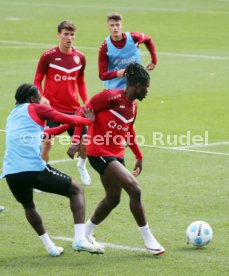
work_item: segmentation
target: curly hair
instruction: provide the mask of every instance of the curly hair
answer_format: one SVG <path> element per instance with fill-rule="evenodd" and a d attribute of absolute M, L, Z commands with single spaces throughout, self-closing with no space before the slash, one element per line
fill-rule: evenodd
<path fill-rule="evenodd" d="M 38 92 L 38 91 L 37 87 L 32 84 L 26 83 L 21 85 L 17 88 L 15 95 L 16 103 L 16 104 L 20 104 L 28 102 L 28 100 L 30 97 L 35 96 Z"/>
<path fill-rule="evenodd" d="M 143 85 L 149 84 L 150 80 L 150 76 L 148 72 L 147 72 L 143 66 L 137 63 L 132 63 L 128 65 L 125 70 L 125 74 L 127 78 L 127 85 L 132 85 L 137 83 L 141 83 Z"/>

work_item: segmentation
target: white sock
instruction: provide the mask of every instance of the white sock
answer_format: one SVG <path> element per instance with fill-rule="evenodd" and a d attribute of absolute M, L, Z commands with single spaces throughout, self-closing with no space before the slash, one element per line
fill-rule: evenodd
<path fill-rule="evenodd" d="M 85 224 L 75 224 L 74 227 L 74 241 L 86 240 L 85 239 Z"/>
<path fill-rule="evenodd" d="M 48 234 L 49 233 L 46 233 L 38 237 L 41 239 L 41 240 L 46 249 L 53 246 L 54 244 L 50 238 Z"/>
<path fill-rule="evenodd" d="M 144 240 L 146 246 L 152 248 L 157 248 L 161 247 L 160 245 L 155 238 L 151 232 L 147 223 L 145 226 L 141 227 L 139 227 L 141 234 Z"/>
<path fill-rule="evenodd" d="M 87 158 L 84 159 L 79 156 L 78 159 L 78 164 L 77 165 L 82 168 L 86 166 L 86 164 Z"/>
<path fill-rule="evenodd" d="M 97 225 L 93 224 L 90 219 L 86 222 L 85 227 L 85 233 L 86 237 L 92 234 L 92 232 L 96 229 Z"/>

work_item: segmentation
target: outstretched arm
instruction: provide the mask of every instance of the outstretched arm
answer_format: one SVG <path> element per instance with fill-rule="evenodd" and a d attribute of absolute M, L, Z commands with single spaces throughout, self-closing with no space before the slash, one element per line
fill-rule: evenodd
<path fill-rule="evenodd" d="M 138 44 L 140 44 L 144 43 L 149 52 L 151 57 L 151 61 L 146 67 L 147 70 L 153 70 L 157 64 L 157 58 L 155 46 L 150 36 L 149 36 L 145 34 L 136 32 L 132 32 L 131 34 L 134 41 Z"/>

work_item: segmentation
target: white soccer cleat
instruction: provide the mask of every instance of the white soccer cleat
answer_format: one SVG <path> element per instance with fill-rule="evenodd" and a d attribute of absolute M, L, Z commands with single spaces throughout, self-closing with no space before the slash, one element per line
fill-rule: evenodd
<path fill-rule="evenodd" d="M 54 257 L 60 256 L 64 251 L 64 248 L 56 246 L 57 245 L 53 245 L 53 246 L 47 248 L 48 254 L 49 256 Z"/>
<path fill-rule="evenodd" d="M 82 166 L 78 163 L 80 162 L 77 163 L 77 168 L 80 174 L 81 180 L 84 185 L 90 185 L 91 183 L 91 178 L 87 170 L 86 166 Z"/>
<path fill-rule="evenodd" d="M 76 251 L 80 252 L 83 251 L 88 252 L 92 254 L 104 254 L 104 249 L 99 246 L 95 246 L 97 245 L 93 244 L 86 240 L 82 240 L 78 241 L 73 241 L 72 246 L 72 248 Z"/>
<path fill-rule="evenodd" d="M 5 207 L 4 206 L 0 206 L 0 213 L 4 211 Z"/>
<path fill-rule="evenodd" d="M 158 256 L 165 253 L 166 251 L 160 244 L 159 247 L 152 248 L 147 246 L 148 245 L 145 245 L 146 249 L 154 256 Z"/>
<path fill-rule="evenodd" d="M 86 239 L 91 243 L 97 246 L 98 247 L 99 247 L 104 250 L 105 246 L 104 248 L 104 245 L 101 244 L 96 241 L 94 236 L 92 235 L 88 235 L 90 236 L 86 236 Z"/>

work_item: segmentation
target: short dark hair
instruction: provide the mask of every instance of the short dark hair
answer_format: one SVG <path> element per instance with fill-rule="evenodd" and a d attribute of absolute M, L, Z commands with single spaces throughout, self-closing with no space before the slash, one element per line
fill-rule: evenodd
<path fill-rule="evenodd" d="M 27 83 L 23 83 L 25 84 L 20 85 L 17 89 L 15 94 L 16 104 L 20 104 L 28 102 L 28 99 L 33 96 L 36 96 L 37 93 L 39 93 L 39 91 L 37 87 L 32 84 Z"/>
<path fill-rule="evenodd" d="M 132 85 L 138 83 L 145 85 L 149 84 L 150 80 L 150 76 L 149 74 L 143 66 L 137 63 L 130 63 L 125 69 L 125 74 L 127 78 L 127 85 Z"/>
<path fill-rule="evenodd" d="M 72 21 L 68 20 L 66 20 L 62 21 L 58 26 L 57 29 L 60 34 L 63 29 L 64 29 L 75 32 L 77 28 L 76 26 Z"/>
<path fill-rule="evenodd" d="M 122 21 L 122 17 L 119 13 L 115 12 L 108 14 L 107 17 L 107 22 L 109 22 L 109 20 Z"/>

